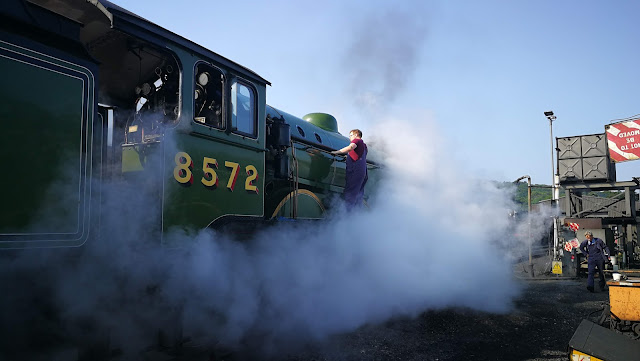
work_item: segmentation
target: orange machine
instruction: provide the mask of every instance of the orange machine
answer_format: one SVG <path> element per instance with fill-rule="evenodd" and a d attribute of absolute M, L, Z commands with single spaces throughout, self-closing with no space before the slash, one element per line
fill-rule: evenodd
<path fill-rule="evenodd" d="M 629 278 L 624 280 L 614 281 L 608 281 L 607 284 L 609 288 L 611 328 L 623 332 L 630 331 L 634 333 L 633 337 L 637 339 L 640 338 L 640 278 Z"/>

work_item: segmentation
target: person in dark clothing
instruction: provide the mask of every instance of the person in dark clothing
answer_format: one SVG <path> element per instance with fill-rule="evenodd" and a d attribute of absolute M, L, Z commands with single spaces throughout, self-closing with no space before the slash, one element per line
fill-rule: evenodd
<path fill-rule="evenodd" d="M 350 144 L 339 150 L 330 153 L 337 155 L 347 154 L 346 161 L 346 182 L 343 195 L 348 209 L 358 206 L 363 204 L 364 189 L 368 179 L 366 160 L 368 150 L 366 145 L 362 139 L 362 132 L 357 129 L 352 129 L 349 134 Z"/>
<path fill-rule="evenodd" d="M 598 267 L 599 277 L 599 285 L 601 290 L 604 290 L 606 284 L 603 269 L 604 271 L 604 265 L 609 256 L 609 250 L 606 244 L 600 238 L 594 238 L 592 232 L 588 231 L 584 233 L 586 239 L 581 243 L 579 249 L 586 255 L 588 262 L 588 273 L 587 288 L 590 292 L 594 292 L 594 282 L 595 268 Z"/>

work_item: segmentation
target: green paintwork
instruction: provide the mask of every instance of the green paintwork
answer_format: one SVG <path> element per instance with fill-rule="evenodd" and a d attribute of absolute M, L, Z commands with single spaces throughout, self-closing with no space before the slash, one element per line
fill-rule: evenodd
<path fill-rule="evenodd" d="M 244 216 L 254 216 L 262 218 L 264 207 L 263 201 L 264 183 L 264 152 L 258 148 L 239 147 L 216 139 L 179 132 L 175 132 L 170 135 L 174 144 L 170 146 L 165 142 L 164 198 L 165 202 L 163 213 L 163 229 L 168 230 L 175 227 L 198 229 L 205 228 L 224 215 Z M 184 184 L 178 182 L 174 176 L 174 170 L 177 166 L 175 158 L 180 151 L 189 155 L 193 164 L 190 168 L 193 177 L 191 182 Z M 210 166 L 216 172 L 218 180 L 217 186 L 207 186 L 203 184 L 204 175 L 203 162 L 205 157 L 215 159 L 217 163 L 217 167 Z M 245 190 L 248 176 L 246 168 L 252 164 L 258 172 L 258 178 L 252 183 L 258 188 L 257 192 Z M 228 187 L 233 168 L 224 163 L 231 162 L 240 164 L 233 189 Z M 230 138 L 238 136 L 221 133 L 220 136 Z"/>
<path fill-rule="evenodd" d="M 338 133 L 338 126 L 336 118 L 329 114 L 325 113 L 310 113 L 302 117 L 302 119 L 311 123 L 320 128 L 328 131 Z"/>
<path fill-rule="evenodd" d="M 299 140 L 305 143 L 318 146 L 319 148 L 330 149 L 339 149 L 349 144 L 349 139 L 339 133 L 323 129 L 307 121 L 271 106 L 266 106 L 266 113 L 272 117 L 275 118 L 282 116 L 291 127 L 291 135 L 294 140 Z"/>
<path fill-rule="evenodd" d="M 92 160 L 94 156 L 90 145 L 95 132 L 93 123 L 94 81 L 93 75 L 87 68 L 38 52 L 0 41 L 0 67 L 3 71 L 3 80 L 0 84 L 0 98 L 2 102 L 0 109 L 0 152 L 11 160 L 7 165 L 7 171 L 0 181 L 0 214 L 3 220 L 0 224 L 0 247 L 20 247 L 74 245 L 82 244 L 87 239 L 90 225 L 89 210 L 92 194 L 89 180 L 92 174 Z"/>
<path fill-rule="evenodd" d="M 178 127 L 167 131 L 164 144 L 163 199 L 163 230 L 167 231 L 175 227 L 190 229 L 201 229 L 212 225 L 226 216 L 263 218 L 264 214 L 265 150 L 265 120 L 264 103 L 259 101 L 257 105 L 258 133 L 256 138 L 245 137 L 227 130 L 214 128 L 195 122 L 192 118 L 194 77 L 192 64 L 198 63 L 201 59 L 178 49 L 174 49 L 182 64 L 188 64 L 184 69 L 183 78 L 192 80 L 183 82 L 183 112 Z M 178 152 L 186 152 L 190 157 L 194 165 L 190 168 L 194 179 L 191 183 L 181 184 L 174 178 L 175 158 Z M 217 168 L 214 168 L 218 178 L 218 186 L 205 186 L 202 181 L 204 176 L 203 161 L 205 157 L 217 160 Z M 246 190 L 248 174 L 246 169 L 250 164 L 256 168 L 259 177 L 251 183 L 258 188 L 256 192 Z M 224 162 L 232 162 L 240 164 L 233 190 L 227 186 L 233 169 L 226 166 Z M 258 100 L 264 100 L 266 84 L 257 81 L 252 82 Z M 226 78 L 229 83 L 236 80 L 232 69 L 225 68 L 223 64 L 212 63 L 227 73 Z M 227 111 L 226 124 L 231 124 Z"/>
<path fill-rule="evenodd" d="M 319 150 L 309 145 L 303 144 L 298 142 L 294 142 L 295 156 L 290 158 L 292 162 L 297 162 L 297 176 L 305 182 L 314 187 L 321 188 L 328 188 L 328 186 L 336 182 L 335 176 L 336 172 L 335 166 L 337 162 L 334 161 L 335 157 L 328 152 Z M 294 171 L 295 169 L 295 164 L 292 164 Z"/>

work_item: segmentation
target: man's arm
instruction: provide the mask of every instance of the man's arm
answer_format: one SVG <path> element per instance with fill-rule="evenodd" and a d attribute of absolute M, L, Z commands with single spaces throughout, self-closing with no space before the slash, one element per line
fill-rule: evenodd
<path fill-rule="evenodd" d="M 611 254 L 609 249 L 605 242 L 604 241 L 600 239 L 601 245 L 601 249 L 602 249 L 605 256 L 609 256 Z"/>
<path fill-rule="evenodd" d="M 350 143 L 349 145 L 341 149 L 336 151 L 332 151 L 331 154 L 338 155 L 346 154 L 350 151 L 355 149 L 358 146 L 354 143 Z"/>
<path fill-rule="evenodd" d="M 587 249 L 587 242 L 586 240 L 584 241 L 580 244 L 579 248 L 584 255 L 588 254 Z"/>

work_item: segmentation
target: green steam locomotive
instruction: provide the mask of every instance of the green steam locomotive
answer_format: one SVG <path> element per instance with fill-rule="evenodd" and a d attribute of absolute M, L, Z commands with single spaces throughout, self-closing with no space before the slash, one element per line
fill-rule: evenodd
<path fill-rule="evenodd" d="M 201 229 L 208 227 L 238 232 L 263 223 L 286 219 L 322 219 L 343 188 L 345 180 L 345 159 L 329 153 L 348 144 L 348 139 L 338 132 L 336 119 L 329 114 L 311 113 L 301 119 L 266 104 L 265 98 L 268 81 L 248 69 L 105 0 L 5 0 L 0 8 L 0 64 L 4 80 L 0 84 L 0 144 L 7 168 L 0 187 L 3 201 L 0 205 L 0 248 L 77 247 L 99 235 L 99 220 L 108 210 L 104 209 L 104 183 L 116 180 L 144 193 L 155 210 L 153 228 L 161 235 L 174 228 Z M 379 165 L 370 154 L 368 191 L 375 186 Z"/>

